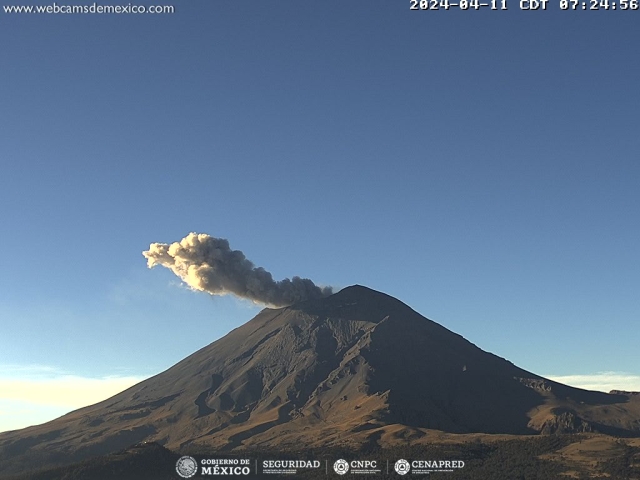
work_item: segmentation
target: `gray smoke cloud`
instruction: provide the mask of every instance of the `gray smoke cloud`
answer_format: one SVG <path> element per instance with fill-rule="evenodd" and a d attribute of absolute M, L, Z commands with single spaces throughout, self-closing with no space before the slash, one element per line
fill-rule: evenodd
<path fill-rule="evenodd" d="M 256 267 L 240 250 L 231 250 L 226 239 L 216 238 L 206 234 L 191 233 L 179 241 L 171 244 L 157 243 L 151 244 L 149 250 L 143 252 L 149 268 L 159 265 L 168 268 L 193 289 L 216 295 L 232 294 L 259 304 L 274 306 L 286 306 L 301 301 L 328 296 L 333 293 L 332 287 L 319 287 L 309 279 L 295 277 L 275 282 L 270 272 L 261 267 Z"/>

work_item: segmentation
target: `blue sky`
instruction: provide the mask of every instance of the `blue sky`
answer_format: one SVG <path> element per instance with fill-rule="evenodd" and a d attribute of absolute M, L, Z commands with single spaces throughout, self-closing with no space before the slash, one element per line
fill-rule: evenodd
<path fill-rule="evenodd" d="M 481 347 L 539 374 L 562 376 L 613 376 L 626 386 L 640 385 L 640 326 L 640 227 L 637 218 L 640 178 L 638 11 L 560 11 L 554 2 L 546 12 L 523 12 L 510 0 L 508 11 L 409 12 L 409 2 L 332 0 L 322 2 L 178 0 L 174 15 L 0 15 L 0 232 L 3 248 L 0 294 L 0 383 L 6 390 L 17 381 L 132 381 L 157 373 L 251 318 L 260 308 L 229 297 L 219 298 L 189 291 L 166 269 L 148 270 L 141 252 L 153 242 L 174 242 L 194 231 L 224 238 L 279 279 L 297 275 L 340 288 L 357 282 L 390 294 Z M 0 431 L 18 401 L 28 402 L 27 394 L 3 395 L 0 387 Z"/>

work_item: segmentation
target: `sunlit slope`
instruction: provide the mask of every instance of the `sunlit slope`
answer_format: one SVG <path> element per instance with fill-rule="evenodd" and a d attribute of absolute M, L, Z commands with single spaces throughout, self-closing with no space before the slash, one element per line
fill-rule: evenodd
<path fill-rule="evenodd" d="M 342 443 L 356 445 L 366 443 L 391 444 L 397 441 L 425 441 L 425 436 L 434 430 L 455 433 L 524 434 L 595 431 L 624 436 L 640 435 L 640 399 L 636 396 L 585 391 L 549 381 L 482 350 L 455 333 L 422 316 L 398 300 L 365 287 L 353 286 L 329 297 L 279 309 L 265 309 L 252 320 L 165 371 L 105 401 L 71 413 L 46 424 L 0 435 L 0 464 L 16 470 L 28 455 L 30 464 L 63 462 L 115 451 L 140 441 L 155 441 L 173 450 L 201 444 L 227 450 L 255 446 L 324 446 Z"/>

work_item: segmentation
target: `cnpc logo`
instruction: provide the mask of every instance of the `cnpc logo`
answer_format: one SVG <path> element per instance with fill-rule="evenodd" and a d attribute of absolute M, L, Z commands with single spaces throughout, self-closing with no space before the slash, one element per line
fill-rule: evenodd
<path fill-rule="evenodd" d="M 377 469 L 377 461 L 373 460 L 353 460 L 349 462 L 343 459 L 339 459 L 334 463 L 333 467 L 335 472 L 339 475 L 343 475 L 349 472 L 350 469 L 354 471 L 354 473 L 361 473 L 364 471 L 369 471 Z"/>
<path fill-rule="evenodd" d="M 349 464 L 346 460 L 342 459 L 340 459 L 335 462 L 333 466 L 334 470 L 338 475 L 342 475 L 346 474 L 349 470 Z"/>

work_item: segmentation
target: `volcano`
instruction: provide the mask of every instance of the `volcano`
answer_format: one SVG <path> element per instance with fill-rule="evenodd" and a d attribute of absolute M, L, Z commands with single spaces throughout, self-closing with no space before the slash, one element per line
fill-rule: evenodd
<path fill-rule="evenodd" d="M 409 442 L 429 436 L 433 432 L 506 434 L 521 435 L 584 432 L 597 432 L 622 436 L 640 436 L 640 396 L 620 392 L 608 394 L 573 388 L 530 373 L 497 356 L 484 351 L 457 334 L 424 317 L 393 297 L 361 286 L 352 286 L 328 297 L 276 309 L 264 309 L 250 321 L 166 370 L 103 402 L 70 413 L 46 424 L 0 434 L 0 464 L 8 471 L 18 471 L 21 464 L 44 465 L 74 461 L 123 449 L 138 442 L 154 442 L 177 451 L 193 446 L 225 451 L 256 448 L 310 448 L 372 442 L 382 446 L 399 441 Z"/>

